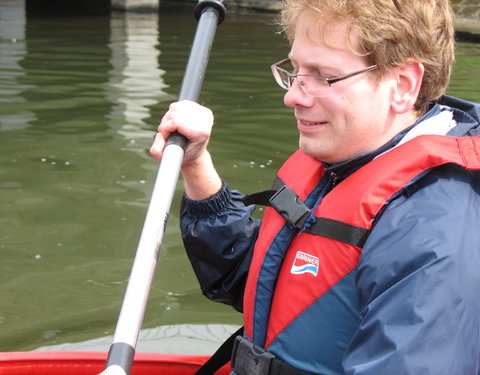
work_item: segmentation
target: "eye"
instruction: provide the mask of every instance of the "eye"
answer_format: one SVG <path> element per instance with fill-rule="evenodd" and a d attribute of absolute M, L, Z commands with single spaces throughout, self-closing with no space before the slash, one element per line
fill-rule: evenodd
<path fill-rule="evenodd" d="M 319 77 L 324 78 L 328 78 L 329 76 L 330 75 L 323 73 L 325 72 L 319 71 L 317 71 L 316 74 Z"/>
<path fill-rule="evenodd" d="M 293 64 L 289 64 L 286 66 L 286 70 L 290 72 L 292 73 L 290 74 L 298 74 L 299 70 L 298 66 L 297 66 Z"/>
<path fill-rule="evenodd" d="M 327 68 L 323 67 L 316 70 L 317 74 L 324 79 L 331 78 L 338 76 L 338 72 L 335 70 L 331 68 Z"/>

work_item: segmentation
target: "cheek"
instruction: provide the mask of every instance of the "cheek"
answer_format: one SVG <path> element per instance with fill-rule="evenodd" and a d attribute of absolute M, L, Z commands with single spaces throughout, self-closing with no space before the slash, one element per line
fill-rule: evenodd
<path fill-rule="evenodd" d="M 350 107 L 344 96 L 338 96 L 333 95 L 324 97 L 320 98 L 316 98 L 315 106 L 316 111 L 320 116 L 324 116 L 331 120 L 336 121 L 334 120 L 345 118 L 347 113 L 349 112 Z"/>

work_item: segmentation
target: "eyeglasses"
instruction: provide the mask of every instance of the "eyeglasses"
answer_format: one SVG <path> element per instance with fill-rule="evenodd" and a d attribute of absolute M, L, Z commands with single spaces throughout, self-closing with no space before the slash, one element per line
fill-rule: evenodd
<path fill-rule="evenodd" d="M 318 74 L 293 74 L 280 67 L 291 63 L 289 57 L 272 65 L 271 68 L 274 77 L 279 86 L 287 90 L 288 90 L 292 87 L 295 77 L 304 93 L 316 97 L 322 97 L 330 95 L 332 93 L 329 89 L 330 86 L 335 83 L 346 79 L 378 68 L 378 65 L 372 65 L 360 70 L 334 77 L 325 77 Z"/>

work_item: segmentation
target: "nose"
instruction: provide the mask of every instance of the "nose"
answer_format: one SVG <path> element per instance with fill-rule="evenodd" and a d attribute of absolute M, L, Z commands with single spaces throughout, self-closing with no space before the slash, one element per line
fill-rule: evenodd
<path fill-rule="evenodd" d="M 288 107 L 294 108 L 298 106 L 302 106 L 307 107 L 312 106 L 315 98 L 305 93 L 302 89 L 299 83 L 297 78 L 295 78 L 290 88 L 284 96 L 284 104 Z"/>

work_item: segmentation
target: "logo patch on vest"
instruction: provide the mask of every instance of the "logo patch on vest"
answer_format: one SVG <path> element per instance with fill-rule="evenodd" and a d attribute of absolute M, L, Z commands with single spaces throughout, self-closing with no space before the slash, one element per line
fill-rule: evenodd
<path fill-rule="evenodd" d="M 319 258 L 305 253 L 300 251 L 297 251 L 295 259 L 291 269 L 291 273 L 299 275 L 299 274 L 310 273 L 315 276 L 317 276 L 319 267 Z"/>

